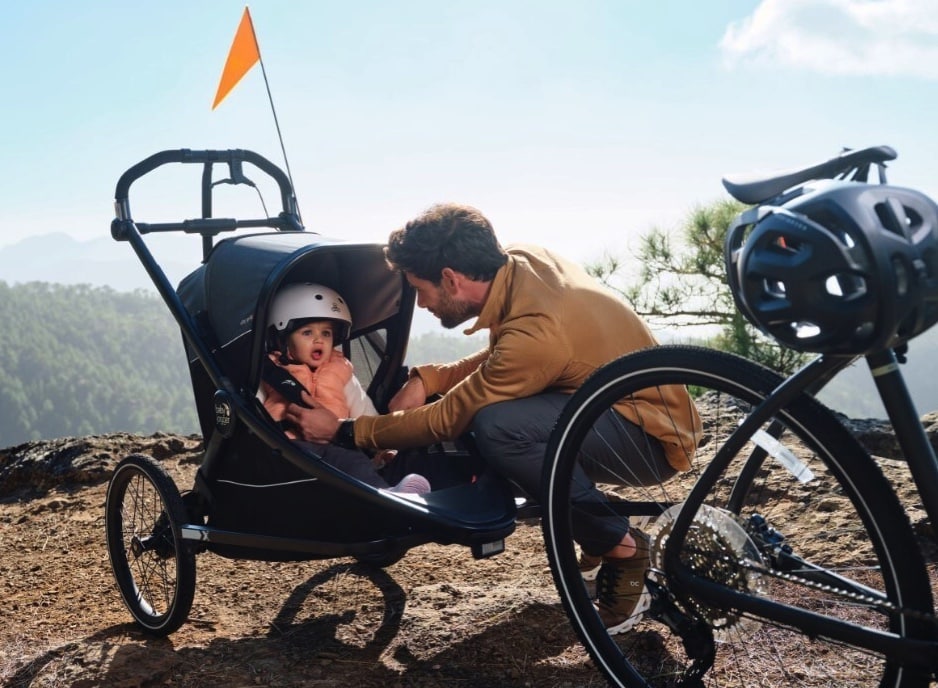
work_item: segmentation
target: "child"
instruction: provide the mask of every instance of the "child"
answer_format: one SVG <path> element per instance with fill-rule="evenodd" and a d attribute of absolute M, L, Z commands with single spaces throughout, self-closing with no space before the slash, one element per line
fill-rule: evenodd
<path fill-rule="evenodd" d="M 268 318 L 270 359 L 274 366 L 290 375 L 267 375 L 262 384 L 263 403 L 271 417 L 282 424 L 287 407 L 297 399 L 297 384 L 319 403 L 341 419 L 378 414 L 372 402 L 355 376 L 352 364 L 334 345 L 346 338 L 351 326 L 351 317 L 347 305 L 337 292 L 321 285 L 309 283 L 297 283 L 284 286 L 273 299 Z M 374 462 L 364 452 L 329 446 L 322 459 L 367 484 L 394 492 L 423 494 L 430 491 L 429 482 L 420 474 L 408 474 L 392 488 L 378 472 Z M 293 439 L 298 439 L 296 433 L 287 425 L 285 433 Z"/>

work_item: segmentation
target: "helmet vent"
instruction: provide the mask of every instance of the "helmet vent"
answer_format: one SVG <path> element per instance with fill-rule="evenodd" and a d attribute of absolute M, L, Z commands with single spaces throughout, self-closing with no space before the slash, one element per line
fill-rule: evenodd
<path fill-rule="evenodd" d="M 786 292 L 786 286 L 784 282 L 779 280 L 770 280 L 766 279 L 763 283 L 763 289 L 765 294 L 770 297 L 780 299 L 785 298 Z"/>
<path fill-rule="evenodd" d="M 924 275 L 927 279 L 935 279 L 938 275 L 938 251 L 928 248 L 927 248 L 922 251 L 921 259 Z"/>
<path fill-rule="evenodd" d="M 902 206 L 905 212 L 908 225 L 913 228 L 919 227 L 923 222 L 923 218 L 914 208 L 907 206 Z"/>
<path fill-rule="evenodd" d="M 821 328 L 815 323 L 804 321 L 791 323 L 791 325 L 796 337 L 799 339 L 808 339 L 816 337 L 821 334 Z"/>
<path fill-rule="evenodd" d="M 861 297 L 868 292 L 867 281 L 861 275 L 846 273 L 840 273 L 829 276 L 825 281 L 824 284 L 825 291 L 828 295 L 843 299 L 852 299 Z"/>
<path fill-rule="evenodd" d="M 843 297 L 844 293 L 839 278 L 835 275 L 828 278 L 825 282 L 825 288 L 828 294 L 839 297 Z"/>
<path fill-rule="evenodd" d="M 883 227 L 888 231 L 900 237 L 908 237 L 910 229 L 920 226 L 923 217 L 913 208 L 902 205 L 893 199 L 887 199 L 886 201 L 874 204 L 874 209 Z"/>
<path fill-rule="evenodd" d="M 909 292 L 911 277 L 907 269 L 905 264 L 898 256 L 894 256 L 891 261 L 893 266 L 893 272 L 895 276 L 895 284 L 896 296 L 903 297 Z"/>
<path fill-rule="evenodd" d="M 780 234 L 774 238 L 771 244 L 772 247 L 777 251 L 784 254 L 796 254 L 800 248 L 798 242 L 789 237 Z"/>

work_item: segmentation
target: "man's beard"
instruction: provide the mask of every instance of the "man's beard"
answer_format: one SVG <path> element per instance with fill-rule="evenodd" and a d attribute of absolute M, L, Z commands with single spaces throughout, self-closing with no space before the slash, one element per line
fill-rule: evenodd
<path fill-rule="evenodd" d="M 440 289 L 441 299 L 434 310 L 434 314 L 438 317 L 443 327 L 451 329 L 455 328 L 469 319 L 478 315 L 478 310 L 469 303 L 464 301 L 457 301 L 450 296 L 444 289 Z"/>

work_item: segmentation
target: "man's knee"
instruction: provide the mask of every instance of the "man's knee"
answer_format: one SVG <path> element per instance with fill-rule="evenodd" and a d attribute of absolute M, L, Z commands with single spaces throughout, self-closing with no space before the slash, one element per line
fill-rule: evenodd
<path fill-rule="evenodd" d="M 470 429 L 476 442 L 483 454 L 488 454 L 493 447 L 502 447 L 505 443 L 517 441 L 517 437 L 512 437 L 509 429 L 504 424 L 504 414 L 499 414 L 498 407 L 502 404 L 492 404 L 481 409 L 477 412 L 470 425 Z"/>
<path fill-rule="evenodd" d="M 490 404 L 477 412 L 470 426 L 480 445 L 492 447 L 510 447 L 512 452 L 524 454 L 536 448 L 542 454 L 552 428 L 568 396 L 557 394 L 543 394 Z"/>
<path fill-rule="evenodd" d="M 523 424 L 519 425 L 517 416 L 513 413 L 514 407 L 511 402 L 501 402 L 486 407 L 477 413 L 470 426 L 477 449 L 490 468 L 522 488 L 530 496 L 536 496 L 540 483 L 540 477 L 544 448 L 535 444 L 524 432 Z"/>

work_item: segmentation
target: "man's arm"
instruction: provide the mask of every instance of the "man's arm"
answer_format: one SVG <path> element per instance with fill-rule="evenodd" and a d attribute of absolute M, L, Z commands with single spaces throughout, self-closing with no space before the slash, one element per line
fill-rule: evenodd
<path fill-rule="evenodd" d="M 413 409 L 425 405 L 428 396 L 445 393 L 476 370 L 482 365 L 489 355 L 488 349 L 483 349 L 458 361 L 447 364 L 431 364 L 413 367 L 409 379 L 394 396 L 389 403 L 389 411 L 393 412 Z"/>
<path fill-rule="evenodd" d="M 412 369 L 411 378 L 418 375 L 423 383 L 426 396 L 446 393 L 479 368 L 487 359 L 490 353 L 488 347 L 452 363 L 423 365 L 416 366 Z"/>
<path fill-rule="evenodd" d="M 362 417 L 356 422 L 355 431 L 359 446 L 370 448 L 407 448 L 453 439 L 463 433 L 479 409 L 493 403 L 532 395 L 554 385 L 570 361 L 570 354 L 562 340 L 547 339 L 558 342 L 555 346 L 545 346 L 541 334 L 545 328 L 522 328 L 515 330 L 503 330 L 498 342 L 482 364 L 435 402 L 377 417 Z M 434 388 L 425 381 L 426 389 L 432 394 Z"/>

